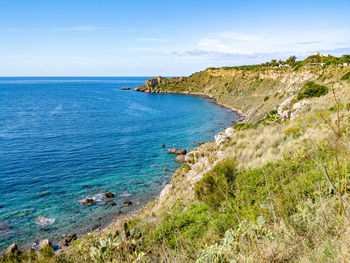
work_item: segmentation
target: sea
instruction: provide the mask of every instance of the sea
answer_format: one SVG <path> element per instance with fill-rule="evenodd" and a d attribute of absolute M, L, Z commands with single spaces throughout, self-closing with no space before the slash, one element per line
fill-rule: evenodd
<path fill-rule="evenodd" d="M 132 89 L 145 83 L 150 77 L 1 77 L 0 82 L 0 251 L 5 250 L 7 246 L 14 242 L 23 247 L 36 247 L 40 239 L 49 238 L 57 249 L 60 241 L 65 235 L 75 233 L 79 236 L 92 230 L 104 227 L 110 222 L 117 219 L 118 214 L 132 213 L 156 197 L 180 165 L 173 160 L 175 156 L 165 152 L 170 148 L 183 148 L 189 150 L 198 146 L 198 142 L 214 140 L 214 135 L 228 127 L 239 118 L 237 114 L 215 104 L 212 100 L 198 96 L 169 94 L 149 94 L 133 91 Z M 85 207 L 82 203 L 87 198 L 94 199 L 94 205 Z M 115 196 L 112 201 L 107 200 L 103 194 L 111 191 Z M 133 203 L 129 206 L 122 206 L 126 198 Z M 121 90 L 125 86 L 131 90 Z"/>

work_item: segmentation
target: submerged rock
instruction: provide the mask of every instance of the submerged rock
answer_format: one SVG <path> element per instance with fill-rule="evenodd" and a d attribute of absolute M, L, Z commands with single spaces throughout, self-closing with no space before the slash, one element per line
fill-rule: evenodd
<path fill-rule="evenodd" d="M 47 226 L 52 224 L 56 221 L 55 220 L 54 218 L 49 218 L 45 216 L 39 216 L 35 218 L 34 217 L 34 221 L 35 221 L 37 225 L 43 226 Z"/>
<path fill-rule="evenodd" d="M 167 146 L 164 144 L 162 144 L 161 147 L 164 148 Z"/>
<path fill-rule="evenodd" d="M 39 197 L 41 197 L 45 196 L 50 195 L 50 192 L 48 191 L 44 191 L 42 192 L 38 192 Z"/>
<path fill-rule="evenodd" d="M 107 198 L 114 198 L 115 195 L 111 192 L 107 192 L 103 195 Z"/>
<path fill-rule="evenodd" d="M 184 149 L 172 148 L 173 149 L 169 149 L 168 148 L 167 153 L 172 154 L 180 155 L 184 155 L 188 152 Z"/>
<path fill-rule="evenodd" d="M 132 195 L 130 193 L 127 193 L 123 194 L 119 194 L 118 197 L 129 197 Z"/>
<path fill-rule="evenodd" d="M 170 169 L 166 168 L 165 167 L 164 171 L 168 171 Z"/>
<path fill-rule="evenodd" d="M 87 198 L 87 199 L 81 202 L 84 206 L 90 206 L 96 203 L 95 202 L 93 199 L 89 198 Z"/>
<path fill-rule="evenodd" d="M 129 87 L 124 87 L 119 90 L 131 90 L 131 88 Z"/>

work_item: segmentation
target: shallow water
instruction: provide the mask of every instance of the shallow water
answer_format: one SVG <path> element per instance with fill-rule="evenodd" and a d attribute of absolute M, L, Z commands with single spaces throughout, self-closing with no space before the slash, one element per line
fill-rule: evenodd
<path fill-rule="evenodd" d="M 181 95 L 161 94 L 148 94 L 131 91 L 121 91 L 120 87 L 127 86 L 133 88 L 144 83 L 148 78 L 135 77 L 93 78 L 75 78 L 0 78 L 0 251 L 14 241 L 26 247 L 43 238 L 56 239 L 67 233 L 82 233 L 93 226 L 98 227 L 112 220 L 119 208 L 123 213 L 138 206 L 117 208 L 126 199 L 130 199 L 134 204 L 139 200 L 143 205 L 157 195 L 179 165 L 173 161 L 174 156 L 166 153 L 167 147 L 173 147 L 190 149 L 196 146 L 195 141 L 213 140 L 214 133 L 209 130 L 217 132 L 230 125 L 238 116 L 202 97 Z M 116 194 L 114 201 L 117 205 L 104 204 L 105 200 L 103 195 L 107 190 Z M 79 202 L 87 198 L 93 198 L 96 202 L 94 206 L 86 207 Z"/>

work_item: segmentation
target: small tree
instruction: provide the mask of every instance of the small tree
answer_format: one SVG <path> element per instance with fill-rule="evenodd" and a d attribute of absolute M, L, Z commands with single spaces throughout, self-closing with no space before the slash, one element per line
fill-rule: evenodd
<path fill-rule="evenodd" d="M 296 61 L 296 59 L 297 57 L 293 55 L 294 56 L 290 56 L 286 61 L 287 64 L 291 66 L 294 66 Z"/>

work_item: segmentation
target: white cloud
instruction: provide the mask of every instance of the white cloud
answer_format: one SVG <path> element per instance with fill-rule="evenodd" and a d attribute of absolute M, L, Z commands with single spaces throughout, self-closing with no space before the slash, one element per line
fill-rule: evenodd
<path fill-rule="evenodd" d="M 304 31 L 300 30 L 291 32 L 292 31 L 277 32 L 269 31 L 266 33 L 261 32 L 258 34 L 249 34 L 238 32 L 228 31 L 212 34 L 199 39 L 192 47 L 178 51 L 174 51 L 173 54 L 179 56 L 205 57 L 220 60 L 227 58 L 229 60 L 239 57 L 265 57 L 280 54 L 306 54 L 312 52 L 324 50 L 335 50 L 341 48 L 350 48 L 350 29 L 340 29 L 338 30 L 324 30 Z"/>

